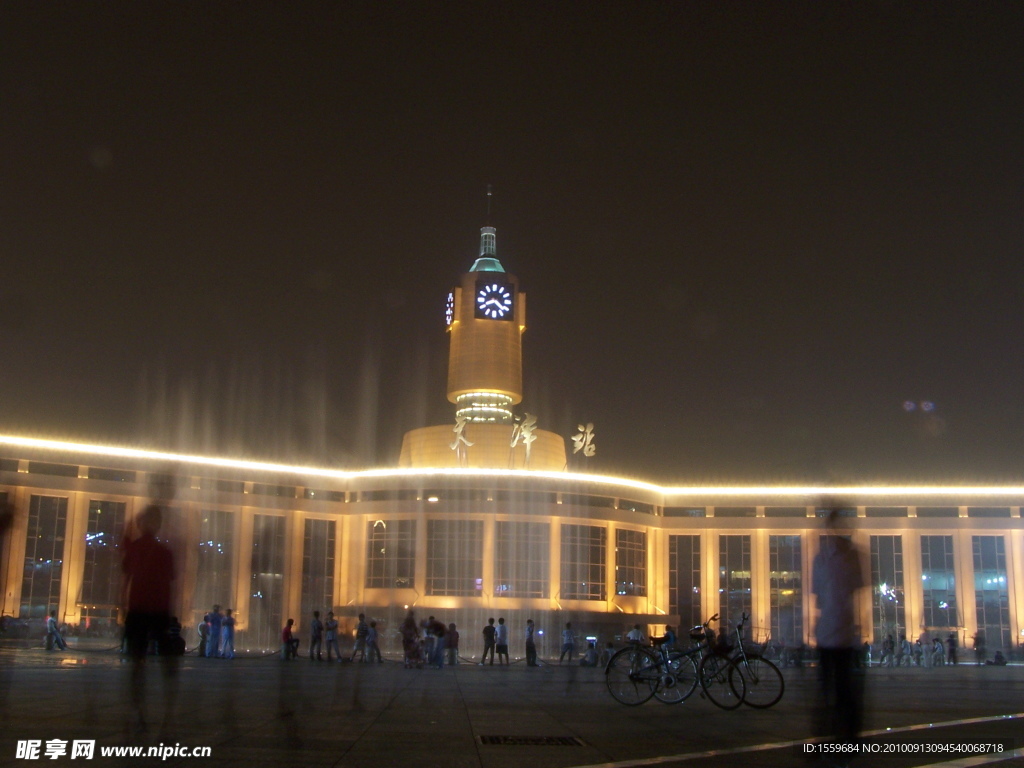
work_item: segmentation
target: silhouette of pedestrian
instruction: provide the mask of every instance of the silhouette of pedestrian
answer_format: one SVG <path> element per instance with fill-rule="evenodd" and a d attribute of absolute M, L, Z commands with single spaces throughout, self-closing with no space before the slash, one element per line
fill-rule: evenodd
<path fill-rule="evenodd" d="M 820 664 L 821 696 L 818 715 L 820 736 L 834 738 L 841 742 L 852 743 L 860 731 L 862 722 L 863 674 L 858 668 L 857 658 L 860 641 L 856 620 L 855 595 L 866 584 L 859 555 L 849 538 L 840 534 L 836 527 L 840 519 L 836 511 L 832 511 L 827 522 L 831 534 L 826 536 L 813 563 L 812 584 L 819 614 L 816 630 Z"/>
<path fill-rule="evenodd" d="M 125 624 L 125 641 L 133 666 L 130 682 L 132 704 L 136 711 L 138 732 L 147 730 L 147 713 L 145 703 L 145 661 L 150 645 L 165 641 L 171 617 L 172 585 L 176 575 L 174 556 L 169 546 L 155 537 L 163 523 L 163 511 L 159 506 L 150 505 L 141 512 L 135 522 L 136 532 L 126 534 L 124 541 L 123 574 L 124 603 L 127 610 Z M 178 656 L 174 654 L 160 654 L 164 680 L 165 707 L 163 725 L 165 730 L 170 723 L 177 695 L 176 678 Z"/>

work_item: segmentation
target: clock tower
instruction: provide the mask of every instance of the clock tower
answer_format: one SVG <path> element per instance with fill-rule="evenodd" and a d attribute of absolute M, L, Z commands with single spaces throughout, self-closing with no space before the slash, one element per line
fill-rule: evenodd
<path fill-rule="evenodd" d="M 517 415 L 513 408 L 522 402 L 522 336 L 526 328 L 526 298 L 516 277 L 506 271 L 497 257 L 495 227 L 482 227 L 479 256 L 447 296 L 445 319 L 450 342 L 447 399 L 456 406 L 454 424 L 419 428 L 406 433 L 399 462 L 401 467 L 462 467 L 559 471 L 566 469 L 565 441 L 561 436 L 535 427 L 536 418 L 526 413 Z"/>
<path fill-rule="evenodd" d="M 505 271 L 496 255 L 496 231 L 492 226 L 481 229 L 480 255 L 450 294 L 447 317 L 450 342 L 447 397 L 456 407 L 456 417 L 472 422 L 491 423 L 510 423 L 513 418 L 512 407 L 522 401 L 522 335 L 525 330 L 526 295 L 520 291 L 517 278 Z"/>

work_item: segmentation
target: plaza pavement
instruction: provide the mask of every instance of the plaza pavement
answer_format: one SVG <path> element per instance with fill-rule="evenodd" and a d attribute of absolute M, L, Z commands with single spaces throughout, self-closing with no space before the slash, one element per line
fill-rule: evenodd
<path fill-rule="evenodd" d="M 305 659 L 282 662 L 277 657 L 219 660 L 185 656 L 176 675 L 178 694 L 170 722 L 161 728 L 162 684 L 158 662 L 147 668 L 147 686 L 153 723 L 147 733 L 137 734 L 127 699 L 130 668 L 111 650 L 73 649 L 62 653 L 0 644 L 0 766 L 55 765 L 201 765 L 305 768 L 414 766 L 426 768 L 564 768 L 580 766 L 721 768 L 725 766 L 815 766 L 828 764 L 800 755 L 800 745 L 812 735 L 815 669 L 786 670 L 786 695 L 774 709 L 722 711 L 696 696 L 675 707 L 652 700 L 639 707 L 625 707 L 608 696 L 602 670 L 552 664 L 530 669 L 520 662 L 508 667 L 462 664 L 454 668 L 407 670 L 393 660 L 380 665 L 313 663 Z M 886 767 L 991 765 L 1024 768 L 1024 667 L 959 666 L 933 669 L 870 669 L 865 724 L 873 742 L 883 744 L 1012 740 L 1017 753 L 963 761 L 963 755 L 861 756 L 852 765 Z M 95 758 L 18 759 L 18 741 L 96 740 Z M 100 757 L 100 746 L 159 745 L 211 746 L 211 758 Z"/>

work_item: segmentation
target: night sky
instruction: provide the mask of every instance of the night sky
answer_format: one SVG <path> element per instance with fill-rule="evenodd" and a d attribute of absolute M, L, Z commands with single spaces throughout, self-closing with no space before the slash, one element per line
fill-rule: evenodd
<path fill-rule="evenodd" d="M 0 3 L 0 431 L 356 468 L 396 462 L 403 431 L 455 418 L 445 395 L 447 348 L 443 311 L 446 293 L 476 257 L 491 183 L 499 258 L 527 292 L 524 404 L 544 428 L 570 436 L 579 422 L 595 423 L 597 453 L 589 469 L 672 482 L 1024 481 L 1024 3 L 543 3 L 34 3 Z"/>

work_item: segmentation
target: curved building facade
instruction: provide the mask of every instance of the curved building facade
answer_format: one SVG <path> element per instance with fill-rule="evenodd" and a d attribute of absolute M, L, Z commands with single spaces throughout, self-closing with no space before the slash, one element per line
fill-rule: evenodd
<path fill-rule="evenodd" d="M 376 618 L 390 640 L 407 607 L 458 624 L 466 639 L 463 655 L 476 653 L 477 634 L 488 617 L 505 616 L 515 635 L 533 617 L 556 651 L 558 630 L 571 620 L 580 634 L 613 641 L 637 622 L 654 632 L 666 624 L 692 626 L 715 612 L 734 622 L 745 610 L 778 641 L 813 644 L 814 613 L 810 567 L 825 532 L 820 499 L 842 497 L 846 526 L 861 551 L 871 586 L 859 599 L 861 635 L 870 642 L 890 633 L 915 636 L 957 632 L 968 647 L 979 632 L 990 649 L 1015 650 L 1024 637 L 1024 529 L 1020 517 L 1024 488 L 673 488 L 621 479 L 560 472 L 464 469 L 385 469 L 350 473 L 0 437 L 0 498 L 17 512 L 3 543 L 3 615 L 39 621 L 53 608 L 66 623 L 96 630 L 119 622 L 120 538 L 126 523 L 154 498 L 169 510 L 166 538 L 179 546 L 178 608 L 184 623 L 194 625 L 214 602 L 236 610 L 240 649 L 273 648 L 284 619 L 292 616 L 304 628 L 313 610 L 333 610 L 351 625 L 359 611 Z"/>

